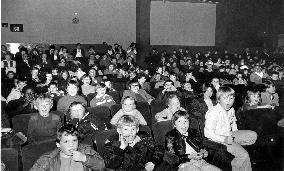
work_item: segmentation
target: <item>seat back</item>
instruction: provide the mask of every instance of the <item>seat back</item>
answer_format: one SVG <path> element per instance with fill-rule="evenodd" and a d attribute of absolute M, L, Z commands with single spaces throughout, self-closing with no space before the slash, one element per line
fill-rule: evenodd
<path fill-rule="evenodd" d="M 89 114 L 90 116 L 89 117 L 92 123 L 93 123 L 97 126 L 99 130 L 103 130 L 107 127 L 109 130 L 111 127 L 110 121 L 111 117 L 111 116 L 109 108 L 106 106 L 98 106 L 94 107 L 88 107 L 87 110 L 90 114 Z"/>
<path fill-rule="evenodd" d="M 156 122 L 155 117 L 155 115 L 159 112 L 160 112 L 166 108 L 167 106 L 165 102 L 163 101 L 153 100 L 151 103 L 150 107 L 152 118 L 152 124 L 154 124 Z"/>
<path fill-rule="evenodd" d="M 114 91 L 106 93 L 111 96 L 116 103 L 119 104 L 120 102 L 120 95 L 118 91 Z"/>
<path fill-rule="evenodd" d="M 103 155 L 104 147 L 106 140 L 111 136 L 115 134 L 117 134 L 117 130 L 115 129 L 108 129 L 110 130 L 106 130 L 102 131 L 99 133 L 98 134 L 95 138 L 95 140 L 97 148 L 97 152 L 101 155 Z"/>
<path fill-rule="evenodd" d="M 25 114 L 17 115 L 12 118 L 12 123 L 13 129 L 17 132 L 21 132 L 25 135 L 27 135 L 28 125 L 29 121 L 31 116 L 35 114 L 33 113 L 29 113 L 31 114 Z"/>
<path fill-rule="evenodd" d="M 142 115 L 146 121 L 148 126 L 151 127 L 152 125 L 152 118 L 150 110 L 150 107 L 148 103 L 146 102 L 137 102 L 136 107 L 136 108 Z"/>
<path fill-rule="evenodd" d="M 156 143 L 160 145 L 165 146 L 165 137 L 167 133 L 173 129 L 173 127 L 171 121 L 161 121 L 163 122 L 158 122 L 152 125 L 152 129 L 154 137 Z"/>
<path fill-rule="evenodd" d="M 54 141 L 50 141 L 48 142 L 44 142 L 36 144 L 29 144 L 23 147 L 21 154 L 22 156 L 23 171 L 28 171 L 33 165 L 38 158 L 45 153 L 53 150 L 56 148 L 56 144 Z"/>
<path fill-rule="evenodd" d="M 96 95 L 96 93 L 91 93 L 87 95 L 87 105 L 90 106 L 90 102 Z"/>
<path fill-rule="evenodd" d="M 112 105 L 110 108 L 111 113 L 111 117 L 115 115 L 122 107 L 122 105 L 120 104 L 115 104 L 116 105 Z"/>
<path fill-rule="evenodd" d="M 17 150 L 13 148 L 1 148 L 1 160 L 5 165 L 7 169 L 6 170 L 12 171 L 16 171 L 20 170 L 19 167 L 18 161 L 19 159 L 19 155 Z"/>

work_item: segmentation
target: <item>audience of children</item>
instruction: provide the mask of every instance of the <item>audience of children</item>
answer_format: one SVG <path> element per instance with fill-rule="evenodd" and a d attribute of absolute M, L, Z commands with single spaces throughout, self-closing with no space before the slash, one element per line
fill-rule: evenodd
<path fill-rule="evenodd" d="M 58 108 L 53 110 L 62 111 L 67 118 L 64 123 L 71 123 L 79 129 L 88 144 L 94 143 L 93 139 L 97 136 L 97 127 L 87 118 L 92 117 L 86 110 L 87 103 L 90 107 L 105 106 L 110 107 L 116 103 L 107 92 L 117 92 L 121 100 L 122 108 L 112 116 L 110 123 L 117 127 L 117 132 L 121 135 L 110 138 L 105 147 L 104 159 L 107 167 L 114 169 L 133 168 L 152 170 L 160 166 L 164 150 L 156 147 L 152 139 L 146 134 L 138 132 L 138 125 L 149 125 L 141 113 L 136 108 L 136 102 L 148 102 L 150 108 L 153 101 L 167 102 L 167 107 L 155 115 L 155 119 L 159 122 L 172 120 L 175 129 L 168 133 L 167 139 L 177 138 L 176 144 L 166 145 L 167 150 L 181 158 L 179 170 L 220 170 L 204 161 L 207 152 L 201 148 L 202 144 L 191 136 L 191 132 L 188 128 L 188 115 L 186 111 L 205 120 L 204 136 L 213 141 L 226 145 L 227 151 L 235 156 L 232 165 L 233 170 L 251 170 L 250 157 L 242 145 L 252 145 L 258 137 L 255 132 L 247 130 L 237 130 L 235 111 L 232 107 L 234 100 L 234 90 L 221 86 L 226 84 L 232 87 L 241 86 L 245 92 L 250 84 L 264 85 L 266 89 L 260 93 L 260 89 L 247 91 L 247 97 L 243 106 L 243 110 L 251 110 L 259 108 L 274 108 L 283 105 L 279 101 L 283 88 L 283 65 L 276 65 L 276 61 L 282 60 L 277 58 L 265 61 L 265 57 L 255 54 L 258 58 L 250 58 L 247 53 L 230 55 L 227 50 L 223 53 L 216 52 L 203 54 L 199 52 L 195 54 L 188 49 L 184 52 L 180 49 L 171 53 L 165 51 L 160 54 L 156 51 L 149 58 L 147 68 L 143 68 L 135 63 L 137 50 L 131 50 L 128 57 L 122 49 L 109 47 L 106 53 L 99 54 L 94 50 L 90 50 L 87 56 L 83 56 L 73 59 L 66 47 L 62 47 L 58 54 L 50 55 L 37 49 L 37 53 L 23 49 L 14 57 L 11 53 L 7 58 L 16 61 L 17 70 L 7 70 L 6 61 L 1 70 L 8 73 L 2 80 L 2 84 L 8 92 L 2 93 L 3 99 L 7 98 L 5 110 L 11 120 L 15 115 L 39 112 L 31 117 L 29 124 L 28 139 L 30 143 L 44 140 L 48 137 L 54 140 L 55 132 L 59 127 L 60 118 L 50 111 L 52 104 Z M 152 154 L 160 154 L 154 158 L 139 152 L 140 147 Z M 94 98 L 87 102 L 88 95 L 95 93 Z M 45 94 L 49 97 L 42 97 L 36 98 L 38 94 Z M 151 62 L 151 57 L 155 57 L 156 63 Z M 15 88 L 12 89 L 11 85 L 15 79 Z M 279 120 L 278 126 L 283 125 L 283 120 Z M 176 151 L 177 146 L 183 150 Z M 130 85 L 127 91 L 125 85 Z M 157 60 L 161 57 L 162 63 Z M 132 165 L 137 161 L 138 165 Z M 152 151 L 158 149 L 157 153 Z M 53 121 L 57 123 L 55 127 Z M 186 110 L 182 106 L 186 106 Z"/>

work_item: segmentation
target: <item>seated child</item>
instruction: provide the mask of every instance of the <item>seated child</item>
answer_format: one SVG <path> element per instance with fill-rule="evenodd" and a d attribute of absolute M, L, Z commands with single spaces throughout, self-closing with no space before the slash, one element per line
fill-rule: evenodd
<path fill-rule="evenodd" d="M 279 106 L 279 98 L 278 93 L 275 92 L 275 85 L 270 81 L 268 80 L 264 82 L 266 89 L 265 87 L 265 92 L 262 92 L 261 95 L 262 104 L 264 105 Z"/>
<path fill-rule="evenodd" d="M 172 122 L 174 129 L 166 134 L 166 150 L 178 156 L 179 158 L 179 171 L 199 170 L 204 171 L 220 171 L 220 169 L 206 162 L 203 158 L 205 158 L 208 156 L 208 152 L 204 149 L 202 149 L 202 143 L 201 139 L 194 134 L 189 127 L 190 125 L 189 118 L 189 114 L 185 111 L 178 110 L 174 114 L 172 118 Z"/>
<path fill-rule="evenodd" d="M 135 100 L 133 97 L 128 96 L 123 99 L 122 100 L 122 109 L 119 110 L 112 118 L 110 123 L 113 125 L 116 125 L 120 117 L 124 115 L 130 115 L 135 116 L 138 120 L 140 125 L 147 125 L 147 123 L 142 114 L 136 109 Z"/>
<path fill-rule="evenodd" d="M 15 88 L 13 88 L 7 98 L 7 104 L 10 101 L 20 99 L 22 96 L 22 92 L 23 88 L 27 85 L 26 82 L 27 81 L 21 80 L 15 80 Z"/>
<path fill-rule="evenodd" d="M 70 170 L 76 171 L 99 170 L 105 170 L 105 165 L 102 157 L 88 145 L 79 143 L 79 132 L 73 125 L 69 124 L 61 127 L 58 131 L 56 137 L 56 144 L 57 148 L 49 152 L 42 155 L 34 164 L 30 171 L 49 170 L 54 170 L 61 171 L 65 170 L 72 171 Z"/>
<path fill-rule="evenodd" d="M 79 102 L 73 102 L 70 106 L 68 110 L 68 112 L 66 116 L 66 121 L 65 123 L 74 125 L 78 130 L 80 133 L 80 137 L 82 141 L 86 144 L 92 145 L 94 136 L 96 136 L 98 128 L 95 124 L 91 122 L 92 116 L 86 110 L 86 108 L 83 103 Z"/>
<path fill-rule="evenodd" d="M 185 109 L 181 107 L 179 98 L 174 94 L 172 95 L 170 95 L 167 100 L 167 105 L 168 107 L 162 111 L 156 114 L 155 117 L 155 118 L 157 121 L 158 122 L 171 120 L 174 113 L 179 110 L 184 111 L 185 111 Z"/>
<path fill-rule="evenodd" d="M 95 93 L 96 89 L 96 87 L 92 85 L 91 84 L 91 79 L 89 75 L 86 75 L 82 76 L 82 80 L 83 84 L 82 86 L 81 84 L 82 94 L 87 97 L 88 94 Z"/>
<path fill-rule="evenodd" d="M 264 105 L 261 105 L 260 100 L 261 102 L 261 100 L 259 96 L 259 92 L 254 90 L 248 90 L 247 93 L 245 100 L 245 102 L 242 109 L 243 109 L 243 111 L 254 109 L 267 108 L 272 108 L 274 107 L 268 104 Z"/>
<path fill-rule="evenodd" d="M 164 150 L 163 147 L 155 145 L 154 141 L 148 133 L 141 131 L 139 133 L 139 125 L 140 121 L 136 117 L 132 115 L 122 115 L 118 120 L 116 124 L 118 133 L 110 137 L 105 144 L 103 156 L 107 168 L 118 170 L 127 170 L 131 171 L 142 170 L 152 171 L 154 168 L 158 168 L 162 162 L 164 154 Z"/>
<path fill-rule="evenodd" d="M 247 130 L 238 130 L 236 121 L 237 121 L 234 108 L 232 108 L 235 98 L 234 91 L 231 87 L 223 86 L 218 89 L 217 94 L 217 100 L 218 104 L 207 111 L 205 118 L 205 124 L 204 133 L 205 137 L 212 141 L 226 145 L 228 152 L 232 154 L 235 158 L 231 161 L 232 170 L 252 170 L 251 165 L 250 158 L 248 152 L 241 145 L 251 145 L 255 143 L 257 138 L 257 134 L 253 131 Z"/>
<path fill-rule="evenodd" d="M 28 141 L 31 143 L 46 141 L 55 140 L 57 134 L 56 134 L 58 129 L 62 126 L 60 117 L 56 114 L 50 113 L 50 109 L 52 108 L 52 101 L 53 100 L 48 97 L 44 96 L 39 96 L 35 101 L 35 107 L 38 111 L 39 112 L 34 115 L 32 115 L 29 121 L 27 135 Z"/>
<path fill-rule="evenodd" d="M 53 98 L 59 97 L 64 95 L 64 93 L 61 89 L 59 92 L 58 87 L 56 82 L 50 82 L 48 86 L 48 90 L 46 94 L 47 95 Z"/>
<path fill-rule="evenodd" d="M 115 104 L 116 104 L 112 97 L 110 95 L 106 94 L 106 88 L 105 84 L 101 83 L 97 85 L 96 95 L 90 102 L 90 106 L 92 107 L 101 106 L 105 106 L 109 107 Z"/>
<path fill-rule="evenodd" d="M 77 94 L 78 92 L 78 83 L 76 81 L 72 80 L 70 80 L 67 87 L 67 95 L 66 95 L 59 99 L 57 106 L 57 110 L 62 112 L 66 113 L 68 109 L 71 104 L 72 103 L 76 101 L 79 102 L 84 103 L 82 104 L 87 105 L 87 102 L 84 97 L 81 96 Z"/>

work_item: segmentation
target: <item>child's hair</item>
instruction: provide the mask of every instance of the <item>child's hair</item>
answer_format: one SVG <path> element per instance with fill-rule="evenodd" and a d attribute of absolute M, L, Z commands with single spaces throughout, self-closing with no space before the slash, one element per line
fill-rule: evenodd
<path fill-rule="evenodd" d="M 50 85 L 55 85 L 57 88 L 58 86 L 57 82 L 53 81 L 49 83 L 48 87 L 52 86 Z"/>
<path fill-rule="evenodd" d="M 170 102 L 173 98 L 177 98 L 179 101 L 180 103 L 180 98 L 175 94 L 170 94 L 166 100 L 166 105 L 168 106 Z"/>
<path fill-rule="evenodd" d="M 136 100 L 132 97 L 131 96 L 127 96 L 125 97 L 121 100 L 121 104 L 125 104 L 123 103 L 128 99 L 135 101 L 134 102 L 134 104 L 136 104 Z"/>
<path fill-rule="evenodd" d="M 78 89 L 79 85 L 78 82 L 74 80 L 70 80 L 68 83 L 67 87 L 71 85 L 75 85 Z"/>
<path fill-rule="evenodd" d="M 138 127 L 139 125 L 139 121 L 135 116 L 129 115 L 124 115 L 120 117 L 116 125 L 118 128 L 122 128 L 124 126 L 133 126 Z"/>
<path fill-rule="evenodd" d="M 179 119 L 180 117 L 184 117 L 189 120 L 190 115 L 185 111 L 177 110 L 179 111 L 176 111 L 173 115 L 172 119 L 171 120 L 173 127 L 175 125 L 175 121 Z"/>
<path fill-rule="evenodd" d="M 60 143 L 60 141 L 62 137 L 65 133 L 65 135 L 70 135 L 75 136 L 79 138 L 79 133 L 78 129 L 73 125 L 71 124 L 67 124 L 65 125 L 60 128 L 59 129 L 57 132 L 57 134 L 56 143 Z"/>
<path fill-rule="evenodd" d="M 214 89 L 212 84 L 207 82 L 208 83 L 204 83 L 201 88 L 202 88 L 202 93 L 205 93 L 209 87 L 210 88 L 213 90 Z"/>
<path fill-rule="evenodd" d="M 263 83 L 265 86 L 265 90 L 268 88 L 272 87 L 270 86 L 275 86 L 273 82 L 269 80 L 265 80 Z"/>
<path fill-rule="evenodd" d="M 221 97 L 222 96 L 226 94 L 230 96 L 232 95 L 233 97 L 235 95 L 235 91 L 230 87 L 226 86 L 222 86 L 218 89 L 217 93 L 216 98 L 217 96 L 217 101 L 219 101 Z"/>
<path fill-rule="evenodd" d="M 48 101 L 50 104 L 51 106 L 53 103 L 53 101 L 50 97 L 43 94 L 42 94 L 38 96 L 35 101 L 35 106 L 38 107 L 40 103 L 44 101 Z"/>
<path fill-rule="evenodd" d="M 103 83 L 99 83 L 98 85 L 97 83 L 97 89 L 100 88 L 105 88 L 107 86 Z"/>

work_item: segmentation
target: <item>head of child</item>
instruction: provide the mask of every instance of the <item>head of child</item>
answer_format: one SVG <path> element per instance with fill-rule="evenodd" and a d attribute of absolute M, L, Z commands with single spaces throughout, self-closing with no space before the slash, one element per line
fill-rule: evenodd
<path fill-rule="evenodd" d="M 220 82 L 219 78 L 215 78 L 217 77 L 213 78 L 211 81 L 211 83 L 213 86 L 213 88 L 214 86 L 217 91 L 220 86 Z"/>
<path fill-rule="evenodd" d="M 51 82 L 52 80 L 52 75 L 53 74 L 49 73 L 44 74 L 46 75 L 46 82 Z"/>
<path fill-rule="evenodd" d="M 135 108 L 136 110 L 136 104 L 134 103 L 136 103 L 134 98 L 129 96 L 125 97 L 122 101 L 122 108 L 125 113 L 132 113 Z"/>
<path fill-rule="evenodd" d="M 67 80 L 69 76 L 69 72 L 65 70 L 61 72 L 61 77 L 65 80 Z M 54 75 L 53 73 L 52 75 Z"/>
<path fill-rule="evenodd" d="M 50 109 L 52 108 L 53 104 L 53 103 L 52 99 L 46 96 L 42 95 L 38 97 L 35 101 L 35 109 L 37 109 L 39 113 L 40 116 L 44 117 L 48 117 L 49 115 Z"/>
<path fill-rule="evenodd" d="M 67 94 L 71 96 L 76 96 L 78 91 L 78 83 L 76 81 L 72 80 L 70 80 L 67 87 Z"/>
<path fill-rule="evenodd" d="M 139 87 L 138 79 L 134 79 L 130 81 L 129 84 L 129 88 L 132 92 L 137 93 L 138 93 Z"/>
<path fill-rule="evenodd" d="M 35 67 L 34 66 L 31 70 L 32 79 L 33 78 L 38 77 L 39 71 L 39 69 Z"/>
<path fill-rule="evenodd" d="M 180 110 L 181 106 L 179 98 L 178 99 L 177 95 L 173 94 L 171 95 L 169 95 L 167 99 L 167 105 L 168 107 L 173 113 L 179 110 Z"/>
<path fill-rule="evenodd" d="M 15 81 L 16 87 L 17 89 L 21 91 L 22 91 L 25 86 L 27 85 L 26 81 L 22 80 L 17 80 Z"/>
<path fill-rule="evenodd" d="M 89 75 L 83 75 L 82 78 L 83 85 L 90 85 L 91 81 L 91 79 Z"/>
<path fill-rule="evenodd" d="M 97 85 L 96 94 L 97 92 L 96 97 L 101 97 L 105 95 L 106 93 L 107 88 L 105 84 L 104 83 L 100 83 Z"/>
<path fill-rule="evenodd" d="M 52 75 L 57 76 L 58 74 L 58 69 L 56 68 L 52 68 Z"/>
<path fill-rule="evenodd" d="M 76 127 L 71 124 L 67 124 L 63 126 L 57 131 L 56 145 L 60 150 L 60 156 L 65 158 L 69 158 L 72 157 L 74 151 L 77 151 L 78 147 L 78 143 L 79 132 Z"/>
<path fill-rule="evenodd" d="M 81 120 L 84 116 L 86 112 L 86 107 L 80 102 L 74 102 L 69 106 L 68 113 L 71 120 L 72 120 L 76 119 Z"/>
<path fill-rule="evenodd" d="M 270 94 L 274 94 L 276 90 L 275 86 L 272 81 L 266 80 L 268 81 L 264 81 L 265 88 L 265 92 L 269 93 Z"/>
<path fill-rule="evenodd" d="M 203 97 L 207 99 L 212 97 L 213 93 L 213 86 L 209 83 L 204 83 L 202 86 Z"/>
<path fill-rule="evenodd" d="M 184 83 L 183 88 L 184 90 L 189 91 L 193 91 L 191 84 L 189 82 L 185 82 L 187 83 Z"/>
<path fill-rule="evenodd" d="M 7 75 L 7 78 L 11 80 L 14 79 L 15 73 L 12 71 L 8 71 L 6 75 Z"/>
<path fill-rule="evenodd" d="M 56 82 L 50 82 L 49 86 L 48 87 L 48 92 L 51 93 L 57 93 L 58 91 L 58 87 Z"/>
<path fill-rule="evenodd" d="M 184 111 L 179 110 L 175 112 L 173 116 L 171 122 L 172 120 L 172 124 L 175 129 L 179 131 L 182 135 L 186 134 L 189 128 L 189 114 L 185 111 Z"/>
<path fill-rule="evenodd" d="M 178 80 L 177 79 L 176 74 L 172 73 L 170 75 L 170 80 L 174 82 Z"/>
<path fill-rule="evenodd" d="M 129 143 L 132 143 L 134 141 L 139 130 L 139 123 L 138 119 L 134 116 L 130 115 L 124 115 L 122 116 L 121 116 L 117 123 L 117 131 L 119 134 L 121 138 L 122 138 Z"/>
<path fill-rule="evenodd" d="M 146 75 L 144 74 L 139 74 L 138 77 L 138 81 L 140 85 L 143 85 L 146 81 Z"/>
<path fill-rule="evenodd" d="M 255 90 L 248 90 L 247 93 L 245 100 L 245 103 L 251 105 L 249 106 L 258 105 L 260 101 L 260 99 L 259 92 Z"/>
<path fill-rule="evenodd" d="M 217 100 L 220 105 L 227 111 L 229 111 L 233 105 L 235 98 L 235 91 L 231 88 L 227 86 L 222 86 L 218 89 L 217 94 Z"/>

